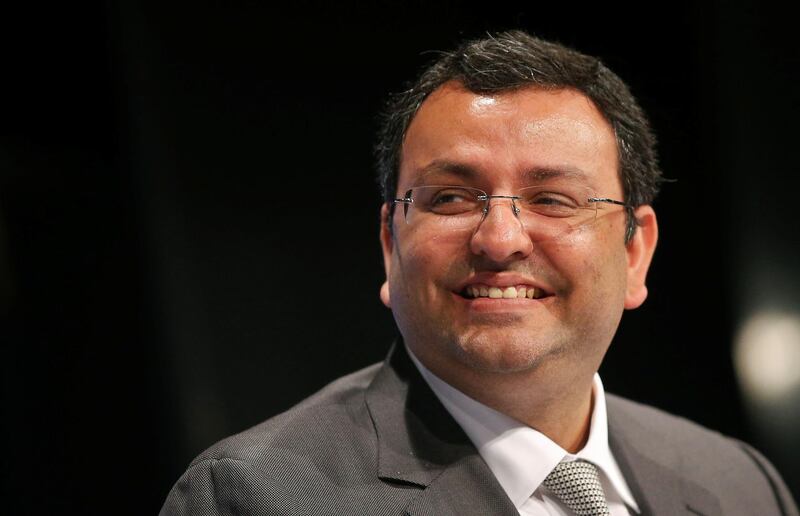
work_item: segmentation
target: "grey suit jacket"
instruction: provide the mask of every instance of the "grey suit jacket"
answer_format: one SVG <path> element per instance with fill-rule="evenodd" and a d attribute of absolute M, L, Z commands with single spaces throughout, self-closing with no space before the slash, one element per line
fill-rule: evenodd
<path fill-rule="evenodd" d="M 225 439 L 197 457 L 172 489 L 162 509 L 162 515 L 279 515 L 515 515 L 519 514 L 458 424 L 452 419 L 416 370 L 402 346 L 395 346 L 384 364 L 377 364 L 340 379 L 288 411 L 238 435 Z M 747 445 L 660 411 L 607 394 L 610 446 L 644 515 L 798 515 L 798 510 L 780 476 L 760 454 Z"/>

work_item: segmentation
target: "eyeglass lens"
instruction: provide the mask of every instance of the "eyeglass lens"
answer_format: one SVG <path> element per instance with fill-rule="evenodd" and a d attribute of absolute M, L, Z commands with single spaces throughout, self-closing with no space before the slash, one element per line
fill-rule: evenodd
<path fill-rule="evenodd" d="M 597 204 L 589 202 L 593 195 L 592 191 L 580 185 L 557 183 L 529 187 L 515 192 L 511 195 L 499 195 L 491 196 L 481 190 L 467 187 L 441 186 L 423 186 L 413 188 L 406 192 L 406 199 L 411 201 L 403 204 L 406 223 L 441 231 L 474 230 L 488 213 L 502 204 L 508 204 L 526 230 L 541 238 L 551 238 L 568 233 L 594 220 L 597 212 Z"/>

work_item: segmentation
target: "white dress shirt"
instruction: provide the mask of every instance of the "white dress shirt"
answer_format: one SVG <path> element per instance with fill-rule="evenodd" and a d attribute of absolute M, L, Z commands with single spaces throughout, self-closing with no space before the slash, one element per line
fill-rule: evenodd
<path fill-rule="evenodd" d="M 567 516 L 573 513 L 545 487 L 540 484 L 559 462 L 581 459 L 592 462 L 597 468 L 612 516 L 628 516 L 639 513 L 639 509 L 609 448 L 605 396 L 599 375 L 595 374 L 593 382 L 593 409 L 588 440 L 585 446 L 576 454 L 569 453 L 543 434 L 467 396 L 439 378 L 422 365 L 409 349 L 409 354 L 425 380 L 442 403 L 468 436 L 520 514 L 524 516 Z"/>

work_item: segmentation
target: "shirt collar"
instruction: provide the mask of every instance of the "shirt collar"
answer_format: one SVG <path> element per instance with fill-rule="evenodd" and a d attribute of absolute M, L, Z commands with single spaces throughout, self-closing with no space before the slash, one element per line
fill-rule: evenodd
<path fill-rule="evenodd" d="M 584 459 L 594 464 L 604 473 L 625 504 L 638 512 L 638 507 L 609 448 L 606 406 L 603 386 L 598 373 L 593 378 L 593 401 L 589 436 L 585 447 L 573 456 L 543 434 L 467 396 L 435 375 L 422 365 L 413 353 L 407 348 L 409 355 L 425 380 L 451 415 L 463 429 L 493 473 L 511 501 L 518 509 L 530 497 L 556 465 L 563 460 Z"/>

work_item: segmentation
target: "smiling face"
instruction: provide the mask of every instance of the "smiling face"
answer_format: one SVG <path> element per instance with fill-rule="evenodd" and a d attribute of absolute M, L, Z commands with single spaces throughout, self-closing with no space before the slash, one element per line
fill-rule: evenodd
<path fill-rule="evenodd" d="M 382 300 L 391 308 L 405 342 L 428 368 L 457 387 L 463 374 L 513 373 L 561 364 L 577 374 L 595 373 L 615 332 L 624 308 L 638 307 L 646 296 L 644 279 L 656 241 L 655 217 L 648 205 L 636 209 L 642 226 L 627 247 L 625 243 L 625 211 L 619 206 L 602 204 L 594 221 L 555 238 L 541 239 L 539 228 L 526 226 L 514 215 L 510 199 L 492 199 L 487 216 L 474 227 L 457 231 L 419 217 L 407 225 L 399 208 L 390 219 L 385 204 L 381 236 L 387 280 L 381 291 Z M 589 99 L 574 90 L 546 90 L 530 88 L 489 95 L 471 93 L 456 83 L 447 83 L 426 99 L 407 130 L 402 150 L 397 197 L 411 188 L 424 185 L 454 185 L 478 188 L 492 195 L 510 195 L 547 177 L 586 187 L 599 197 L 623 199 L 618 170 L 617 148 L 612 128 Z"/>

